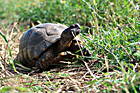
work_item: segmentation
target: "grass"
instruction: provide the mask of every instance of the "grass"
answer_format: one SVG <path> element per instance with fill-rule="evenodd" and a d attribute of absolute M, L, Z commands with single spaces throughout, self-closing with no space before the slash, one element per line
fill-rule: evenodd
<path fill-rule="evenodd" d="M 1 19 L 0 28 L 0 47 L 0 69 L 2 73 L 0 76 L 0 92 L 6 92 L 10 91 L 17 92 L 53 92 L 66 92 L 70 91 L 77 92 L 115 92 L 138 93 L 140 90 L 140 43 L 140 17 L 139 19 L 140 12 L 139 8 L 140 4 L 139 0 L 89 0 L 73 0 L 75 1 L 67 0 L 29 0 L 31 1 L 23 0 L 1 0 L 0 3 L 0 21 Z M 78 64 L 77 61 L 82 60 L 83 57 L 78 57 L 75 63 L 70 63 L 66 68 L 52 69 L 49 71 L 44 71 L 43 73 L 37 74 L 31 76 L 21 73 L 15 74 L 8 71 L 12 69 L 16 70 L 13 64 L 13 60 L 18 52 L 18 48 L 19 40 L 23 32 L 30 28 L 34 23 L 34 25 L 45 22 L 61 23 L 68 25 L 75 23 L 80 23 L 82 31 L 80 35 L 84 42 L 83 42 L 87 49 L 89 49 L 92 54 L 91 58 L 87 58 L 91 61 L 84 64 Z"/>

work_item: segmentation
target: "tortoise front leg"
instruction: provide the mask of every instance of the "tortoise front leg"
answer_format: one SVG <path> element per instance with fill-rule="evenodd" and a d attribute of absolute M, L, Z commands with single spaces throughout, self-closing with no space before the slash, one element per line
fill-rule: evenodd
<path fill-rule="evenodd" d="M 83 56 L 91 56 L 91 55 L 88 49 L 86 49 L 82 44 L 81 46 L 80 41 L 74 40 L 73 40 L 70 47 L 69 46 L 68 51 L 73 52 L 71 53 L 77 54 Z"/>

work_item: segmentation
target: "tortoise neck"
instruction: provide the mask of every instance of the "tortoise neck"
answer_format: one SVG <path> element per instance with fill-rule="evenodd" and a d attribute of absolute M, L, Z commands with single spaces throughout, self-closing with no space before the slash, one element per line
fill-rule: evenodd
<path fill-rule="evenodd" d="M 68 51 L 67 50 L 71 45 L 72 41 L 70 40 L 69 42 L 68 40 L 66 41 L 61 39 L 58 43 L 57 45 L 56 43 L 57 47 L 56 45 L 57 49 L 57 52 L 59 49 L 59 53 L 60 52 Z"/>

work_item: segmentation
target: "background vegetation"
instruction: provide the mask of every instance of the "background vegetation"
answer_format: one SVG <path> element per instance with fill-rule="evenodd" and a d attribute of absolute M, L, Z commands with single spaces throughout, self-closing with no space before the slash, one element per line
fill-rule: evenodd
<path fill-rule="evenodd" d="M 14 91 L 23 92 L 43 92 L 47 91 L 50 92 L 55 91 L 59 92 L 63 91 L 68 92 L 68 91 L 79 92 L 115 92 L 138 93 L 140 90 L 140 41 L 140 0 L 0 0 L 0 42 L 0 65 L 1 69 L 0 82 L 0 92 Z M 70 25 L 78 22 L 81 26 L 82 31 L 81 36 L 84 40 L 85 46 L 89 49 L 92 54 L 91 58 L 87 58 L 91 61 L 83 64 L 77 64 L 78 59 L 82 60 L 83 57 L 78 57 L 75 63 L 70 63 L 69 66 L 58 71 L 51 70 L 38 74 L 30 76 L 25 74 L 20 73 L 16 74 L 9 71 L 9 65 L 15 70 L 13 63 L 14 58 L 18 52 L 18 46 L 20 37 L 22 34 L 24 32 L 32 26 L 41 23 L 47 23 L 45 22 L 60 23 Z"/>

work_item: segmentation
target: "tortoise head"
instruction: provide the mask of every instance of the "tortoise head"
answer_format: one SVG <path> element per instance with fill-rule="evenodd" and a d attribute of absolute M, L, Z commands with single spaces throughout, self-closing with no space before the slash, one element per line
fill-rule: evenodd
<path fill-rule="evenodd" d="M 78 24 L 74 24 L 72 25 L 63 31 L 61 35 L 61 39 L 64 39 L 64 41 L 67 40 L 65 41 L 70 41 L 74 39 L 74 37 L 78 35 L 80 32 L 80 25 Z"/>

